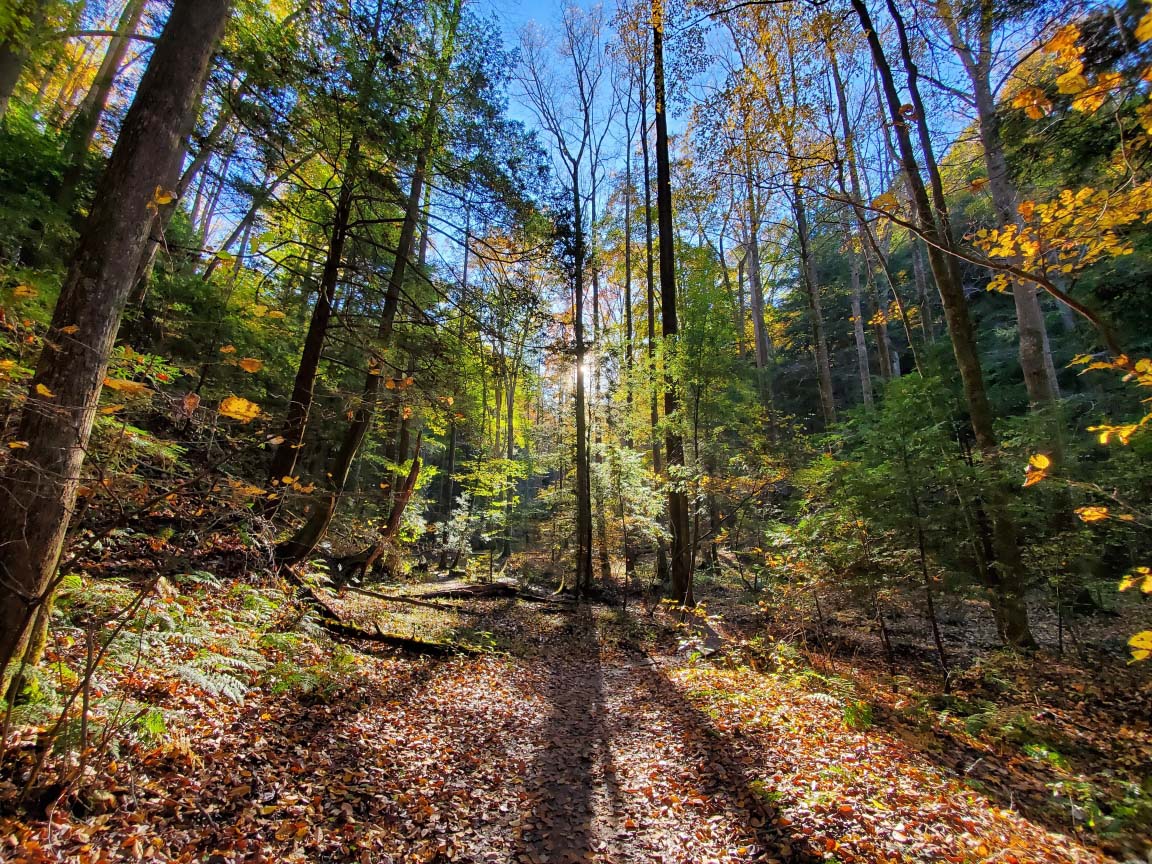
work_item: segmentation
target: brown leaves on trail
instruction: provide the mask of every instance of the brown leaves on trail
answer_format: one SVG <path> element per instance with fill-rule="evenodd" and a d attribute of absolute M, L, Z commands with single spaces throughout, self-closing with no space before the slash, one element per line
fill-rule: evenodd
<path fill-rule="evenodd" d="M 982 798 L 909 744 L 879 730 L 848 730 L 839 707 L 771 676 L 648 658 L 617 648 L 632 638 L 610 609 L 574 611 L 501 598 L 469 602 L 468 628 L 519 652 L 439 661 L 354 652 L 305 641 L 289 654 L 266 648 L 268 655 L 302 669 L 343 656 L 339 693 L 277 691 L 257 681 L 241 706 L 140 668 L 123 686 L 161 700 L 181 732 L 117 758 L 83 795 L 89 809 L 60 810 L 51 826 L 0 822 L 0 835 L 12 834 L 0 856 L 19 862 L 181 861 L 244 862 L 425 862 L 681 864 L 836 860 L 842 862 L 1087 862 L 1101 859 Z M 229 617 L 242 613 L 236 592 L 202 594 L 197 613 Z M 387 603 L 362 609 L 362 615 L 388 616 Z M 168 601 L 186 605 L 194 599 L 182 594 Z"/>

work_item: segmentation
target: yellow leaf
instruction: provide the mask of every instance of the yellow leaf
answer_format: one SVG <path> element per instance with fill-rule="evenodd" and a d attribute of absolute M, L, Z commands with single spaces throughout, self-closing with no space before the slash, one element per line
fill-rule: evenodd
<path fill-rule="evenodd" d="M 69 326 L 62 327 L 59 332 L 66 335 L 73 335 L 79 331 L 79 327 L 76 325 L 67 325 Z"/>
<path fill-rule="evenodd" d="M 1128 644 L 1132 650 L 1133 659 L 1137 661 L 1141 661 L 1146 659 L 1152 655 L 1152 630 L 1146 630 L 1136 634 L 1129 639 Z"/>
<path fill-rule="evenodd" d="M 976 178 L 971 181 L 970 187 L 973 192 L 979 192 L 988 182 L 988 178 Z"/>
<path fill-rule="evenodd" d="M 100 408 L 99 413 L 106 416 L 115 414 L 126 407 L 122 404 L 113 404 Z"/>
<path fill-rule="evenodd" d="M 1064 53 L 1075 49 L 1079 36 L 1079 28 L 1077 24 L 1073 23 L 1061 28 L 1045 47 L 1046 51 L 1052 53 Z"/>
<path fill-rule="evenodd" d="M 55 394 L 47 387 L 41 383 L 35 386 L 35 392 L 45 398 L 55 398 Z"/>
<path fill-rule="evenodd" d="M 1152 40 L 1152 10 L 1150 10 L 1140 20 L 1135 31 L 1135 36 L 1138 41 L 1143 42 Z"/>
<path fill-rule="evenodd" d="M 29 447 L 29 443 L 26 441 L 12 441 L 8 443 L 8 447 L 13 450 L 20 449 L 26 449 Z"/>
<path fill-rule="evenodd" d="M 229 344 L 224 346 L 219 349 L 220 353 L 227 354 L 232 354 L 236 352 L 235 346 Z"/>
<path fill-rule="evenodd" d="M 164 190 L 161 186 L 157 186 L 154 193 L 152 201 L 153 205 L 158 206 L 164 206 L 170 204 L 175 200 L 175 196 L 173 192 Z"/>
<path fill-rule="evenodd" d="M 1029 119 L 1038 120 L 1051 113 L 1052 105 L 1046 94 L 1042 89 L 1035 87 L 1029 87 L 1022 90 L 1013 98 L 1011 103 L 1013 107 L 1024 110 Z"/>
<path fill-rule="evenodd" d="M 1079 508 L 1075 511 L 1081 520 L 1088 523 L 1105 520 L 1108 518 L 1108 508 L 1097 506 L 1088 506 Z"/>
<path fill-rule="evenodd" d="M 1023 201 L 1018 206 L 1018 212 L 1023 220 L 1031 220 L 1035 212 L 1035 203 L 1031 201 Z"/>
<path fill-rule="evenodd" d="M 284 312 L 277 310 L 273 310 L 268 312 L 266 317 L 273 319 L 282 319 L 286 318 L 286 314 Z"/>
<path fill-rule="evenodd" d="M 394 390 L 396 388 L 396 384 L 395 380 L 390 378 L 385 381 L 385 385 L 386 389 L 390 390 Z"/>
<path fill-rule="evenodd" d="M 260 416 L 261 410 L 258 405 L 241 397 L 230 396 L 221 401 L 218 411 L 221 415 L 247 423 Z"/>
<path fill-rule="evenodd" d="M 1031 470 L 1026 473 L 1026 477 L 1023 486 L 1025 488 L 1040 482 L 1047 476 L 1046 472 L 1038 470 Z"/>
<path fill-rule="evenodd" d="M 1152 594 L 1152 568 L 1144 566 L 1136 568 L 1122 579 L 1119 586 L 1119 591 L 1125 591 L 1134 586 L 1139 586 L 1142 593 Z"/>
<path fill-rule="evenodd" d="M 150 388 L 139 382 L 124 379 L 106 378 L 103 383 L 105 387 L 123 394 L 130 397 L 147 395 L 152 392 Z"/>
<path fill-rule="evenodd" d="M 18 285 L 13 291 L 13 296 L 22 299 L 29 299 L 34 298 L 38 295 L 38 291 L 34 287 L 27 285 Z"/>
<path fill-rule="evenodd" d="M 251 373 L 255 373 L 260 371 L 264 365 L 263 361 L 258 359 L 248 357 L 239 361 L 239 366 L 245 371 Z"/>
<path fill-rule="evenodd" d="M 899 207 L 899 202 L 895 195 L 891 192 L 880 195 L 871 202 L 871 206 L 875 209 L 886 211 L 896 211 Z"/>
<path fill-rule="evenodd" d="M 1040 470 L 1045 470 L 1049 468 L 1051 464 L 1050 458 L 1044 454 L 1035 454 L 1029 460 L 1029 465 L 1034 468 Z"/>
<path fill-rule="evenodd" d="M 1060 94 L 1071 95 L 1079 94 L 1087 89 L 1089 85 L 1087 80 L 1079 70 L 1072 70 L 1061 75 L 1055 80 Z"/>

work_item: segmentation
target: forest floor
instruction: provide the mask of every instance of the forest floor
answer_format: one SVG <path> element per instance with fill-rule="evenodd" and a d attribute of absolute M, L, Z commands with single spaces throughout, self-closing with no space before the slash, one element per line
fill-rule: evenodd
<path fill-rule="evenodd" d="M 128 665 L 101 683 L 109 692 L 128 689 L 168 713 L 168 731 L 148 745 L 138 743 L 86 775 L 82 791 L 67 804 L 32 806 L 0 823 L 0 858 L 16 862 L 72 861 L 343 862 L 516 862 L 520 864 L 801 861 L 872 862 L 1083 862 L 1112 860 L 1088 832 L 1076 840 L 1040 810 L 1026 808 L 965 776 L 972 766 L 933 746 L 933 732 L 902 728 L 868 686 L 810 666 L 797 654 L 775 658 L 773 672 L 739 659 L 735 647 L 706 660 L 699 650 L 712 623 L 680 622 L 671 611 L 502 598 L 436 602 L 437 608 L 397 604 L 350 593 L 334 599 L 348 620 L 386 620 L 395 634 L 452 639 L 472 649 L 465 657 L 415 658 L 365 642 L 333 652 L 331 642 L 272 639 L 260 607 L 261 588 L 210 589 L 188 583 L 166 601 L 169 609 L 214 610 L 213 651 L 258 625 L 266 666 L 251 662 L 244 695 L 226 698 L 156 663 Z M 13 800 L 18 786 L 12 777 L 0 785 L 0 802 Z M 997 758 L 967 744 L 976 762 Z M 33 736 L 23 742 L 28 762 L 37 751 Z"/>

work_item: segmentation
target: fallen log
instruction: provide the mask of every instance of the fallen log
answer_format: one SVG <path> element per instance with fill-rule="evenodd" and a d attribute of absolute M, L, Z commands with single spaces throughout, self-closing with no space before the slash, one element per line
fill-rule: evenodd
<path fill-rule="evenodd" d="M 385 633 L 376 624 L 374 630 L 369 630 L 332 618 L 321 618 L 320 623 L 329 632 L 343 637 L 388 645 L 416 655 L 445 658 L 463 654 L 474 654 L 483 653 L 479 648 L 455 643 L 427 641 L 408 637 L 403 637 Z"/>
<path fill-rule="evenodd" d="M 422 598 L 439 599 L 491 599 L 512 598 L 531 602 L 566 606 L 571 605 L 570 601 L 556 599 L 527 592 L 508 582 L 498 581 L 489 583 L 462 585 L 420 594 Z"/>
<path fill-rule="evenodd" d="M 319 622 L 326 630 L 335 635 L 389 645 L 414 654 L 438 657 L 449 657 L 461 654 L 472 654 L 483 653 L 480 649 L 454 643 L 434 642 L 384 633 L 375 622 L 373 630 L 367 630 L 356 625 L 345 622 L 335 610 L 310 586 L 289 569 L 287 572 L 291 581 L 298 586 L 302 595 L 322 613 Z"/>
<path fill-rule="evenodd" d="M 478 615 L 482 612 L 448 604 L 432 602 L 412 597 L 400 595 L 392 595 L 352 586 L 344 586 L 343 590 L 348 591 L 388 602 L 393 602 L 434 609 L 442 611 L 455 612 L 471 615 Z"/>

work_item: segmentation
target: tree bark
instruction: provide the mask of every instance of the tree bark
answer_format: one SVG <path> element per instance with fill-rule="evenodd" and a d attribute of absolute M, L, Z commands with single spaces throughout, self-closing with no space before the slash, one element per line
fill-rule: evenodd
<path fill-rule="evenodd" d="M 864 327 L 861 293 L 859 258 L 854 252 L 850 251 L 849 256 L 851 300 L 854 339 L 856 347 L 858 371 L 861 387 L 863 403 L 869 408 L 873 407 L 874 400 L 869 360 Z"/>
<path fill-rule="evenodd" d="M 15 438 L 30 442 L 0 480 L 0 500 L 11 514 L 0 527 L 0 568 L 6 575 L 0 586 L 0 671 L 20 654 L 29 622 L 51 591 L 74 503 L 82 464 L 111 350 L 155 209 L 154 192 L 173 173 L 215 50 L 230 12 L 231 0 L 176 0 L 123 125 L 69 267 Z"/>
<path fill-rule="evenodd" d="M 68 207 L 74 198 L 76 187 L 83 172 L 84 163 L 126 54 L 147 4 L 147 0 L 129 0 L 122 13 L 116 29 L 116 35 L 112 37 L 92 85 L 70 123 L 64 146 L 64 159 L 67 166 L 58 198 L 63 207 Z"/>
<path fill-rule="evenodd" d="M 668 128 L 667 124 L 663 46 L 664 20 L 663 0 L 652 0 L 653 54 L 653 79 L 656 137 L 657 183 L 657 211 L 660 240 L 659 252 L 662 334 L 666 351 L 675 349 L 678 330 L 675 275 L 675 231 L 673 220 Z M 694 605 L 692 586 L 692 552 L 687 494 L 678 486 L 683 480 L 674 476 L 675 469 L 685 465 L 684 447 L 675 416 L 679 408 L 678 386 L 669 370 L 670 364 L 665 360 L 664 412 L 666 420 L 665 447 L 667 452 L 669 517 L 672 538 L 671 559 L 671 591 L 674 600 L 687 606 Z"/>
<path fill-rule="evenodd" d="M 421 140 L 413 168 L 411 184 L 386 293 L 373 356 L 370 360 L 359 402 L 348 426 L 331 471 L 331 491 L 326 499 L 317 503 L 309 517 L 293 537 L 278 546 L 276 551 L 277 561 L 283 566 L 303 561 L 325 536 L 347 483 L 349 472 L 373 419 L 383 371 L 383 355 L 391 345 L 395 319 L 409 265 L 416 247 L 416 236 L 421 223 L 421 201 L 429 163 L 436 141 L 440 107 L 443 100 L 460 17 L 461 0 L 456 0 L 439 61 L 440 69 L 421 124 Z"/>
<path fill-rule="evenodd" d="M 960 374 L 975 440 L 989 462 L 996 462 L 997 443 L 972 325 L 954 257 L 947 252 L 951 247 L 942 183 L 931 152 L 931 142 L 924 127 L 922 109 L 913 83 L 916 76 L 899 12 L 890 1 L 889 8 L 901 37 L 901 51 L 908 69 L 913 105 L 932 185 L 938 193 L 933 206 L 924 185 L 892 72 L 864 0 L 850 0 L 869 45 L 886 100 L 900 158 L 910 189 L 917 224 L 928 248 L 929 262 L 943 302 L 946 322 Z M 1023 568 L 1014 526 L 1008 514 L 1005 495 L 994 483 L 988 504 L 992 523 L 992 540 L 998 566 L 989 568 L 989 587 L 1001 637 L 1007 643 L 1027 648 L 1035 644 L 1029 627 L 1024 595 Z"/>
<path fill-rule="evenodd" d="M 335 302 L 352 211 L 353 199 L 360 158 L 359 135 L 352 135 L 341 181 L 341 189 L 333 217 L 332 231 L 315 303 L 313 307 L 290 400 L 280 435 L 283 440 L 274 454 L 269 471 L 269 481 L 279 481 L 293 474 L 313 401 L 320 362 Z"/>
<path fill-rule="evenodd" d="M 972 11 L 979 17 L 976 49 L 965 40 L 949 0 L 941 0 L 938 7 L 947 27 L 953 47 L 966 71 L 973 90 L 979 133 L 997 227 L 1001 229 L 1018 224 L 1017 195 L 1012 183 L 1000 133 L 1000 125 L 991 84 L 992 41 L 994 22 L 994 10 L 991 2 L 984 0 Z M 1034 405 L 1047 405 L 1059 398 L 1059 391 L 1047 346 L 1047 332 L 1036 285 L 1015 278 L 1012 282 L 1012 293 L 1017 316 L 1020 364 L 1030 401 Z"/>
<path fill-rule="evenodd" d="M 815 258 L 811 248 L 806 207 L 799 184 L 793 184 L 793 205 L 801 256 L 802 281 L 808 305 L 818 379 L 818 388 L 825 425 L 830 426 L 836 422 L 836 410 L 827 343 Z"/>

